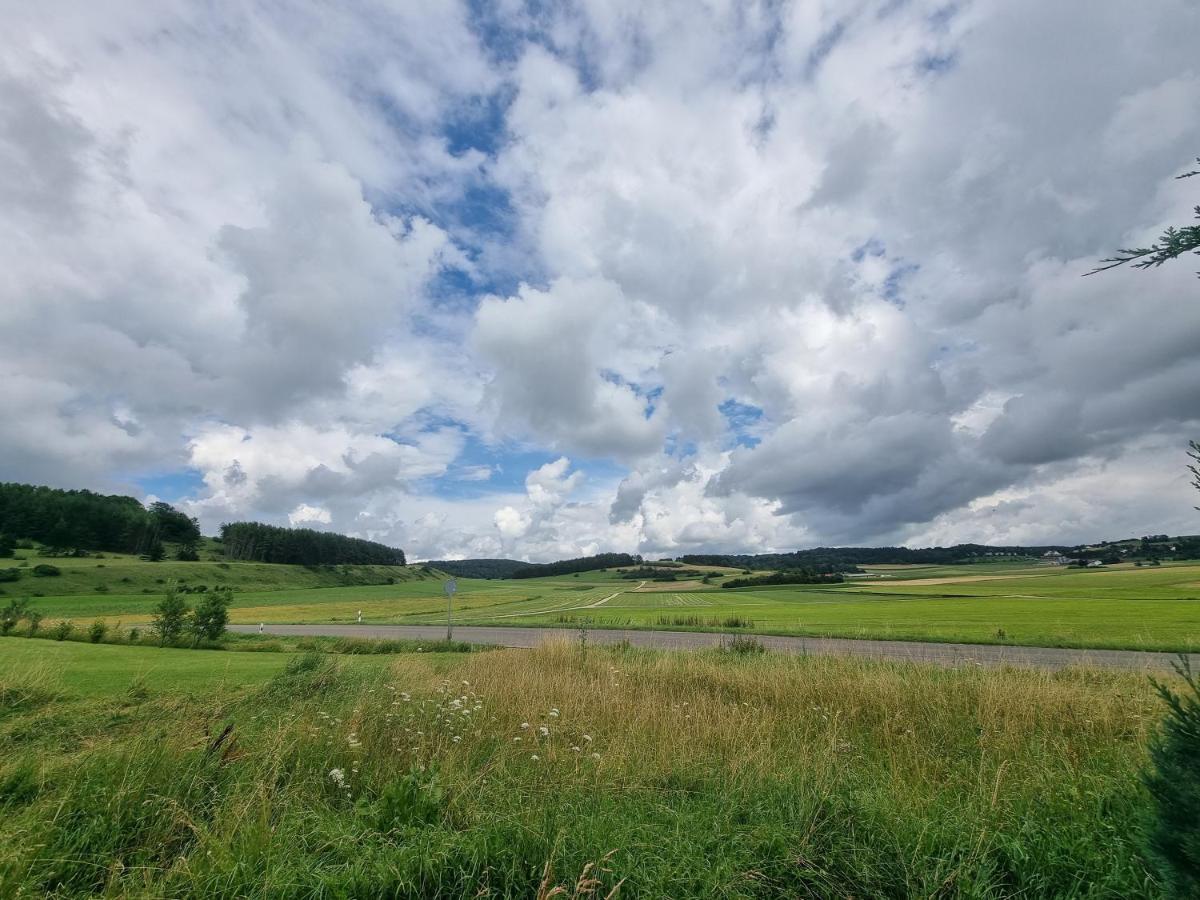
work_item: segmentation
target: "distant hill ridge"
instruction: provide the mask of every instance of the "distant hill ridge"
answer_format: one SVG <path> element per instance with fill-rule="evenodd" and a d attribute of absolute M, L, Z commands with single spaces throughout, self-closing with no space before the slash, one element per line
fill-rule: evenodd
<path fill-rule="evenodd" d="M 1031 545 L 995 546 L 971 543 L 942 547 L 915 548 L 899 547 L 822 547 L 783 553 L 749 554 L 683 554 L 672 560 L 645 561 L 636 554 L 606 554 L 535 565 L 513 559 L 471 559 L 430 561 L 426 564 L 458 577 L 507 578 L 530 578 L 637 565 L 656 566 L 697 565 L 759 570 L 813 569 L 818 572 L 852 571 L 859 565 L 934 565 L 969 564 L 1009 559 L 1038 558 L 1049 552 L 1075 558 L 1092 559 L 1112 559 L 1151 557 L 1200 558 L 1200 535 L 1173 536 L 1160 534 L 1084 545 Z"/>

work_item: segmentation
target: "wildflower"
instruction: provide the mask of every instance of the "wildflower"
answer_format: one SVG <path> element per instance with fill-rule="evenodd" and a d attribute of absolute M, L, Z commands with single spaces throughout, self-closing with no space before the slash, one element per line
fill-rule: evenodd
<path fill-rule="evenodd" d="M 328 777 L 334 782 L 336 786 L 340 788 L 345 787 L 345 772 L 340 768 L 334 768 L 328 773 Z"/>
<path fill-rule="evenodd" d="M 526 730 L 530 728 L 530 723 L 528 722 L 522 722 L 520 726 L 521 730 Z"/>
<path fill-rule="evenodd" d="M 549 736 L 549 729 L 545 726 L 539 726 L 539 734 L 544 737 Z"/>
<path fill-rule="evenodd" d="M 453 743 L 457 743 L 461 741 L 461 736 L 455 735 L 452 739 Z"/>
<path fill-rule="evenodd" d="M 581 748 L 578 746 L 572 746 L 570 749 L 574 752 L 578 753 L 581 752 Z"/>
<path fill-rule="evenodd" d="M 552 717 L 558 717 L 560 713 L 557 708 L 551 708 L 548 714 Z"/>
<path fill-rule="evenodd" d="M 531 754 L 531 760 L 534 761 L 538 761 L 540 758 L 537 754 L 533 754 L 532 756 Z"/>
<path fill-rule="evenodd" d="M 599 760 L 601 757 L 599 753 L 594 751 L 591 755 L 591 757 L 595 760 Z"/>
<path fill-rule="evenodd" d="M 518 736 L 513 738 L 514 743 L 515 742 L 519 742 L 523 741 L 521 737 Z"/>
<path fill-rule="evenodd" d="M 592 741 L 592 737 L 591 736 L 587 734 L 583 734 L 582 739 L 586 742 L 590 743 Z"/>

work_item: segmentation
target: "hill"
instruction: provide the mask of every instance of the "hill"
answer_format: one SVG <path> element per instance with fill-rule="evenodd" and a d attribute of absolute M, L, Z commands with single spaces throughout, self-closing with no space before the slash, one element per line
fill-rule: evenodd
<path fill-rule="evenodd" d="M 434 560 L 423 563 L 428 567 L 442 571 L 456 577 L 492 579 L 497 578 L 510 578 L 514 572 L 529 566 L 527 562 L 509 559 L 485 559 Z"/>
<path fill-rule="evenodd" d="M 617 567 L 629 566 L 641 563 L 641 557 L 628 554 L 610 553 L 571 559 L 551 563 L 527 565 L 513 572 L 510 577 L 516 579 L 534 578 L 568 574 Z"/>

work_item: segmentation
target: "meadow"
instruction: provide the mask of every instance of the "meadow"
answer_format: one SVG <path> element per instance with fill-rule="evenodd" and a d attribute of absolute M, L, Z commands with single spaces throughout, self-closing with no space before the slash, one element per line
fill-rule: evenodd
<path fill-rule="evenodd" d="M 430 897 L 1157 897 L 1162 891 L 1143 848 L 1147 798 L 1137 776 L 1161 706 L 1145 676 L 1109 672 L 942 669 L 905 664 L 723 652 L 675 654 L 553 644 L 537 650 L 363 658 L 161 650 L 0 638 L 0 896 L 257 897 L 419 896 Z M 61 654 L 40 661 L 30 646 Z"/>
<path fill-rule="evenodd" d="M 454 619 L 463 624 L 726 630 L 773 634 L 1015 644 L 1087 648 L 1200 651 L 1200 565 L 1182 562 L 1138 569 L 1129 564 L 1091 571 L 1004 562 L 959 566 L 887 566 L 869 570 L 876 577 L 851 580 L 844 584 L 722 589 L 719 582 L 739 572 L 697 566 L 712 577 L 712 585 L 693 578 L 677 582 L 627 580 L 617 570 L 581 573 L 577 576 L 519 580 L 458 579 Z M 446 620 L 441 574 L 419 566 L 314 568 L 248 563 L 150 563 L 124 556 L 104 559 L 50 560 L 64 571 L 58 578 L 23 578 L 0 586 L 11 596 L 31 596 L 35 608 L 50 619 L 144 623 L 172 580 L 189 590 L 225 586 L 234 588 L 231 620 L 238 623 L 343 623 L 356 621 L 361 610 L 364 623 L 435 624 Z M 28 554 L 27 569 L 41 560 Z"/>

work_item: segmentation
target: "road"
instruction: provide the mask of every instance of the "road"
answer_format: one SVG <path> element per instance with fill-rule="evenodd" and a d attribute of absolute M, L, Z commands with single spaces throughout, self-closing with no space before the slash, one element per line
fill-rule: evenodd
<path fill-rule="evenodd" d="M 754 635 L 755 639 L 770 650 L 805 654 L 860 657 L 951 665 L 1021 666 L 1056 670 L 1072 665 L 1135 670 L 1169 670 L 1178 658 L 1176 654 L 1136 651 L 1067 649 L 1036 647 Z M 266 633 L 283 636 L 338 636 L 381 639 L 411 638 L 434 641 L 445 637 L 445 627 L 432 625 L 278 624 L 264 626 Z M 592 629 L 587 634 L 588 643 L 602 645 L 626 641 L 636 647 L 689 650 L 718 647 L 734 634 L 638 630 Z M 532 648 L 545 641 L 557 639 L 579 640 L 579 631 L 574 629 L 504 626 L 454 626 L 456 640 L 516 648 Z M 230 631 L 256 634 L 258 625 L 230 625 Z M 1192 667 L 1200 670 L 1200 654 L 1191 654 Z"/>

